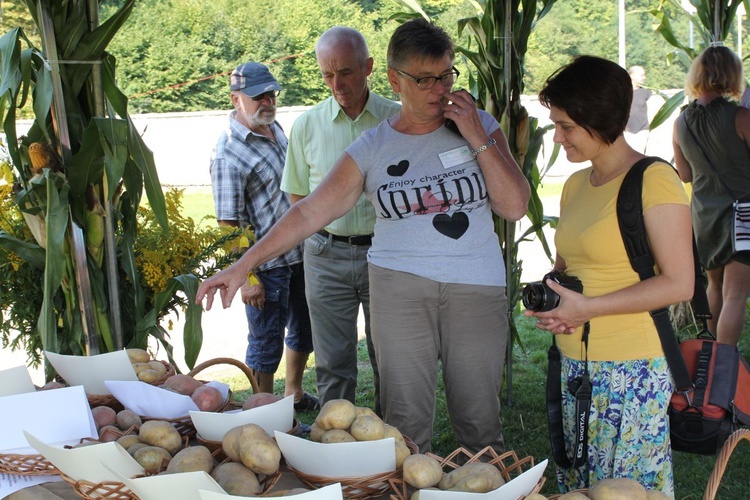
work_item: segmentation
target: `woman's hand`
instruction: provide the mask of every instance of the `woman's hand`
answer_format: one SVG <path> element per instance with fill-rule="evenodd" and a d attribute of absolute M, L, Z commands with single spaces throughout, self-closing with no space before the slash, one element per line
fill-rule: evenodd
<path fill-rule="evenodd" d="M 586 311 L 586 307 L 588 299 L 583 295 L 577 292 L 572 291 L 548 278 L 544 283 L 561 297 L 558 306 L 550 311 L 542 312 L 538 312 L 527 310 L 523 314 L 528 317 L 532 316 L 538 319 L 536 327 L 540 329 L 549 331 L 554 334 L 571 334 L 580 326 L 591 319 L 590 315 Z"/>
<path fill-rule="evenodd" d="M 446 92 L 444 95 L 444 118 L 451 120 L 455 122 L 462 136 L 472 143 L 471 136 L 476 135 L 477 141 L 483 143 L 487 141 L 487 134 L 482 125 L 474 99 L 468 91 L 461 89 L 454 92 Z"/>

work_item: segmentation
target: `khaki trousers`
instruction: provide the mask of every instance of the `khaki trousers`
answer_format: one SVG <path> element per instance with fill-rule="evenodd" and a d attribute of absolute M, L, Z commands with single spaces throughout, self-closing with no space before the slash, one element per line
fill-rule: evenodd
<path fill-rule="evenodd" d="M 499 453 L 504 452 L 499 396 L 508 336 L 507 303 L 504 287 L 441 283 L 406 273 L 386 269 L 369 264 L 371 298 L 370 307 L 373 342 L 380 372 L 380 397 L 385 421 L 415 441 L 422 453 L 431 449 L 439 368 L 441 363 L 449 417 L 459 446 L 475 453 L 490 445 Z"/>

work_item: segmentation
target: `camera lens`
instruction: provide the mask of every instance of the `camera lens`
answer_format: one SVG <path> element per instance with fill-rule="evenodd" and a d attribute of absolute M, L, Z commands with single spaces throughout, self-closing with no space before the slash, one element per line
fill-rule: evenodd
<path fill-rule="evenodd" d="M 525 308 L 537 312 L 550 311 L 559 305 L 559 295 L 542 283 L 533 283 L 524 287 L 522 294 L 522 301 Z"/>

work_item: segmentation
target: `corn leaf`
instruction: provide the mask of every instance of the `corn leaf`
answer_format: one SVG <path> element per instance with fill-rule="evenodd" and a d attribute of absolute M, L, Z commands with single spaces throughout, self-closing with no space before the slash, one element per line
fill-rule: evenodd
<path fill-rule="evenodd" d="M 45 250 L 35 243 L 32 243 L 18 239 L 4 231 L 0 230 L 0 245 L 10 251 L 15 253 L 25 261 L 36 268 L 43 270 L 45 266 Z"/>

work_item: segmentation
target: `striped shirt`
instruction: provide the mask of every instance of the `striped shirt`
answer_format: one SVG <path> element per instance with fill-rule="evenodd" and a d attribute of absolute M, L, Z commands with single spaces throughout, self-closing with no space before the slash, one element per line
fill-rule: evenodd
<path fill-rule="evenodd" d="M 288 141 L 280 125 L 275 121 L 271 126 L 277 142 L 253 132 L 235 119 L 236 111 L 229 114 L 229 126 L 221 135 L 213 151 L 210 163 L 210 169 L 216 216 L 218 220 L 238 221 L 241 226 L 252 225 L 257 239 L 262 238 L 290 207 L 288 195 L 279 189 Z M 290 251 L 258 267 L 261 271 L 302 262 L 302 246 L 299 245 Z"/>
<path fill-rule="evenodd" d="M 295 120 L 290 133 L 289 146 L 281 186 L 282 190 L 291 194 L 306 196 L 321 183 L 343 151 L 366 130 L 373 128 L 381 122 L 397 113 L 401 106 L 370 91 L 368 100 L 361 114 L 352 121 L 332 96 L 308 110 Z M 344 216 L 334 221 L 325 228 L 328 232 L 338 235 L 346 236 L 372 234 L 375 222 L 375 210 L 362 194 L 353 209 Z"/>

